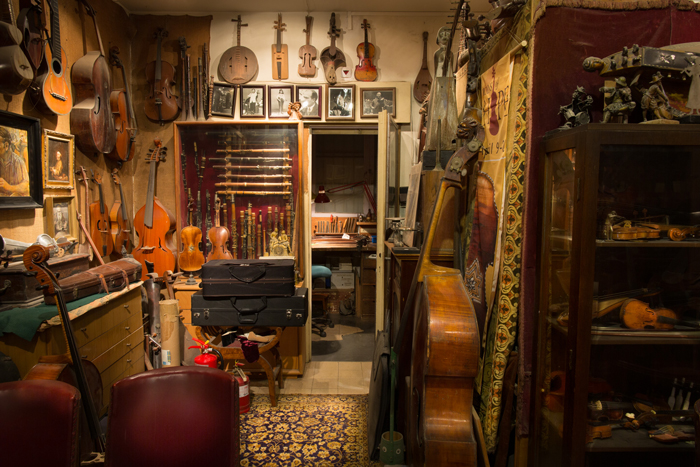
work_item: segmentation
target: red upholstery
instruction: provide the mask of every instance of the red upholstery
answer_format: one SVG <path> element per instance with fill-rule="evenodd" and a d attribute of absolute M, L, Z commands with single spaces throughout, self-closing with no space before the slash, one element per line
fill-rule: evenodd
<path fill-rule="evenodd" d="M 78 423 L 80 411 L 80 394 L 77 388 L 63 382 L 51 380 L 29 380 L 0 383 L 0 464 L 8 466 L 39 467 L 74 467 L 78 465 Z"/>
<path fill-rule="evenodd" d="M 157 466 L 180 467 L 194 467 L 203 463 L 220 467 L 239 465 L 239 390 L 237 381 L 225 372 L 217 369 L 189 366 L 164 368 L 141 373 L 121 380 L 112 385 L 107 435 L 106 467 L 152 467 Z"/>

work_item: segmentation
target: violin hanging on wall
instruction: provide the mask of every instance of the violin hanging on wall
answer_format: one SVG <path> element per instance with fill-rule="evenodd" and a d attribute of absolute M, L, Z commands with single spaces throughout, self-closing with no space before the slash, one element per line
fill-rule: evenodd
<path fill-rule="evenodd" d="M 200 228 L 193 225 L 193 215 L 195 208 L 195 199 L 191 196 L 191 192 L 188 187 L 188 221 L 189 225 L 182 229 L 180 234 L 181 238 L 182 248 L 178 258 L 179 266 L 182 271 L 189 272 L 199 271 L 206 260 L 201 250 L 202 232 Z"/>
<path fill-rule="evenodd" d="M 91 203 L 89 207 L 90 217 L 90 235 L 97 249 L 97 253 L 103 257 L 111 254 L 114 246 L 112 238 L 108 210 L 104 200 L 102 185 L 102 179 L 99 173 L 97 174 L 91 171 L 92 177 L 92 181 L 96 183 L 98 187 L 99 196 L 99 200 Z"/>
<path fill-rule="evenodd" d="M 364 30 L 364 42 L 360 43 L 357 48 L 357 54 L 360 61 L 355 70 L 355 78 L 359 81 L 371 82 L 377 80 L 377 69 L 373 63 L 373 59 L 375 54 L 375 48 L 373 44 L 368 41 L 368 30 L 370 26 L 366 19 L 363 19 L 362 27 Z"/>
<path fill-rule="evenodd" d="M 316 67 L 313 62 L 317 57 L 317 50 L 314 46 L 310 45 L 310 40 L 311 28 L 313 17 L 306 16 L 306 29 L 303 30 L 306 35 L 306 44 L 299 49 L 299 56 L 302 60 L 302 62 L 298 67 L 298 75 L 305 77 L 314 77 L 316 73 Z"/>
<path fill-rule="evenodd" d="M 129 161 L 133 159 L 135 152 L 135 138 L 138 130 L 126 73 L 125 68 L 119 57 L 119 48 L 115 46 L 110 48 L 110 62 L 115 66 L 121 69 L 124 85 L 124 90 L 115 90 L 111 92 L 110 99 L 111 110 L 115 116 L 114 120 L 116 135 L 116 142 L 114 150 L 106 155 L 109 158 L 115 160 L 121 163 Z"/>
<path fill-rule="evenodd" d="M 150 88 L 150 92 L 145 103 L 145 112 L 147 117 L 152 121 L 159 122 L 162 126 L 165 122 L 174 121 L 179 112 L 179 107 L 176 99 L 172 94 L 170 89 L 174 83 L 175 69 L 169 62 L 162 60 L 161 53 L 162 39 L 168 36 L 168 32 L 160 27 L 155 34 L 157 41 L 157 56 L 156 60 L 148 63 L 146 67 L 146 75 Z"/>
<path fill-rule="evenodd" d="M 115 168 L 112 173 L 112 177 L 114 182 L 119 188 L 120 197 L 114 203 L 110 211 L 110 217 L 111 231 L 114 244 L 113 254 L 118 257 L 122 257 L 124 252 L 128 252 L 131 246 L 131 231 L 130 218 L 127 212 L 127 205 L 121 181 L 118 175 L 118 170 Z"/>
<path fill-rule="evenodd" d="M 288 46 L 281 43 L 281 32 L 287 30 L 283 27 L 287 25 L 282 22 L 282 18 L 281 14 L 278 14 L 278 20 L 274 22 L 277 36 L 276 43 L 272 45 L 272 67 L 273 79 L 280 80 L 288 79 Z"/>

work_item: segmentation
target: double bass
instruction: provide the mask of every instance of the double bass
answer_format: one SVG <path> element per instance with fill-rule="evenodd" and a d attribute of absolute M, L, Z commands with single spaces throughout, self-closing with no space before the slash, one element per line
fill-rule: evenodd
<path fill-rule="evenodd" d="M 114 244 L 113 255 L 119 257 L 123 257 L 122 251 L 128 252 L 131 245 L 131 231 L 130 218 L 127 212 L 127 205 L 121 181 L 118 175 L 118 170 L 115 168 L 112 173 L 112 177 L 114 182 L 119 188 L 120 197 L 114 203 L 110 211 L 110 216 L 111 232 Z"/>
<path fill-rule="evenodd" d="M 168 62 L 161 59 L 161 52 L 162 38 L 168 36 L 168 32 L 160 27 L 155 34 L 157 41 L 157 55 L 156 60 L 148 63 L 146 67 L 146 74 L 150 89 L 149 95 L 146 100 L 145 105 L 145 111 L 146 115 L 150 120 L 158 122 L 162 125 L 166 122 L 174 120 L 180 111 L 176 97 L 172 95 L 170 88 L 174 85 L 175 68 Z"/>
<path fill-rule="evenodd" d="M 111 109 L 114 115 L 114 122 L 116 134 L 116 142 L 113 151 L 107 154 L 108 158 L 115 160 L 120 163 L 127 162 L 133 159 L 135 152 L 135 137 L 138 130 L 126 73 L 125 68 L 118 55 L 119 51 L 118 47 L 114 46 L 110 48 L 110 62 L 115 66 L 121 69 L 124 85 L 124 90 L 113 90 L 110 95 L 110 103 Z"/>
<path fill-rule="evenodd" d="M 141 207 L 134 217 L 133 225 L 139 237 L 139 246 L 133 252 L 133 257 L 142 264 L 142 280 L 148 279 L 148 269 L 146 264 L 147 260 L 154 265 L 154 272 L 161 276 L 167 271 L 174 271 L 176 263 L 172 243 L 172 236 L 175 229 L 175 218 L 170 212 L 158 199 L 155 195 L 155 187 L 157 164 L 165 160 L 165 153 L 167 148 L 162 147 L 161 140 L 155 139 L 155 149 L 150 150 L 147 160 L 150 164 L 149 182 L 145 205 Z"/>
<path fill-rule="evenodd" d="M 375 54 L 375 48 L 373 44 L 368 41 L 368 29 L 371 27 L 365 18 L 362 23 L 362 27 L 364 30 L 364 41 L 357 46 L 357 54 L 360 61 L 355 70 L 355 78 L 359 81 L 364 81 L 368 82 L 377 80 L 377 71 L 376 67 L 373 63 L 373 58 Z"/>
<path fill-rule="evenodd" d="M 114 246 L 111 234 L 110 222 L 109 217 L 109 212 L 104 200 L 101 175 L 92 173 L 92 181 L 96 183 L 98 187 L 99 199 L 89 205 L 90 220 L 90 235 L 97 249 L 97 253 L 103 257 L 111 254 Z"/>

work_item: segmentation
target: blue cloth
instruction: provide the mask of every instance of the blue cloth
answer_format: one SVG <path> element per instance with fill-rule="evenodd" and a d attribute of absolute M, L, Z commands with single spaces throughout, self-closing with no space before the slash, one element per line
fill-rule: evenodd
<path fill-rule="evenodd" d="M 331 271 L 328 267 L 320 265 L 312 265 L 312 278 L 322 277 L 325 278 L 329 278 L 333 275 Z"/>

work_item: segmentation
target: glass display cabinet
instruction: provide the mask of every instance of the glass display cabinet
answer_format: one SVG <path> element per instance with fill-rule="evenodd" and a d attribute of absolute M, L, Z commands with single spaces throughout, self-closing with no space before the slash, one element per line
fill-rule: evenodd
<path fill-rule="evenodd" d="M 534 436 L 530 461 L 535 466 L 694 465 L 695 447 L 691 440 L 698 420 L 693 407 L 699 396 L 700 288 L 700 130 L 692 125 L 591 124 L 546 136 L 543 142 L 539 228 L 537 354 L 534 399 Z"/>

